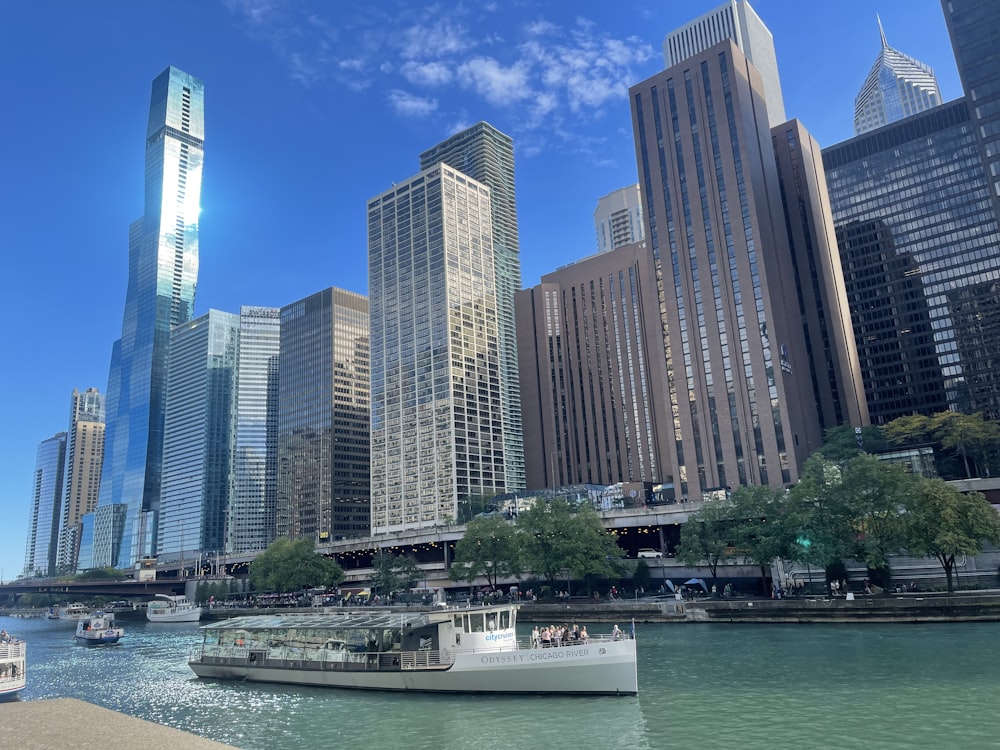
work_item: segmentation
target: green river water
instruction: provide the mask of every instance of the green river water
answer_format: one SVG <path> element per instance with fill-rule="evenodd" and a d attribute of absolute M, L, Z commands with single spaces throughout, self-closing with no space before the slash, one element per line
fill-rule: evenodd
<path fill-rule="evenodd" d="M 37 619 L 0 618 L 0 626 L 28 641 L 28 686 L 19 700 L 74 697 L 250 750 L 347 749 L 468 749 L 472 750 L 720 748 L 747 750 L 759 748 L 915 749 L 1000 748 L 1000 623 L 912 625 L 807 625 L 637 624 L 640 696 L 631 698 L 527 697 L 398 694 L 205 681 L 195 678 L 185 663 L 198 638 L 195 624 L 125 623 L 126 636 L 118 646 L 90 649 L 74 645 L 70 623 Z M 594 624 L 590 632 L 609 630 L 609 626 Z"/>

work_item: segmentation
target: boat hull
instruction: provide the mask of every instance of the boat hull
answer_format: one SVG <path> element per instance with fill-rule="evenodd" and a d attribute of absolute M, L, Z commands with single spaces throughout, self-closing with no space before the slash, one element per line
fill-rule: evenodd
<path fill-rule="evenodd" d="M 117 630 L 96 634 L 79 635 L 75 636 L 76 643 L 80 645 L 92 646 L 103 645 L 110 645 L 118 643 L 124 634 L 122 630 Z"/>
<path fill-rule="evenodd" d="M 246 659 L 193 659 L 189 666 L 199 677 L 372 690 L 464 693 L 637 695 L 635 640 L 624 640 L 555 648 L 471 652 L 457 653 L 452 665 L 412 669 L 367 669 L 362 665 L 347 665 L 330 662 L 283 661 L 279 664 L 258 665 Z"/>
<path fill-rule="evenodd" d="M 201 615 L 201 608 L 196 609 L 170 612 L 169 611 L 161 612 L 149 612 L 147 609 L 147 619 L 151 622 L 199 622 Z"/>

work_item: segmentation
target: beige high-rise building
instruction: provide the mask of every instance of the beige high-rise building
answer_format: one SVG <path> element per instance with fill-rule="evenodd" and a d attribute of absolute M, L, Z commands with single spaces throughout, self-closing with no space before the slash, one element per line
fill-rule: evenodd
<path fill-rule="evenodd" d="M 82 515 L 93 512 L 97 504 L 104 456 L 105 434 L 105 407 L 104 396 L 95 388 L 88 388 L 83 394 L 74 388 L 71 397 L 71 410 L 64 476 L 64 495 L 57 550 L 57 567 L 66 570 L 75 570 L 77 566 Z"/>

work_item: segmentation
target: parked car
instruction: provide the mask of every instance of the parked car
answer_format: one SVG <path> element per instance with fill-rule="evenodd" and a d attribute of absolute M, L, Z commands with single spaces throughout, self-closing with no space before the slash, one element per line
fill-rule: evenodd
<path fill-rule="evenodd" d="M 662 552 L 658 550 L 651 548 L 640 548 L 637 553 L 637 558 L 663 558 Z"/>

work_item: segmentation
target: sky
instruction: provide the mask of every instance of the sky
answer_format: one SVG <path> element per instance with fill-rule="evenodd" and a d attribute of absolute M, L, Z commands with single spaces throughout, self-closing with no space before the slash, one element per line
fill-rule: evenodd
<path fill-rule="evenodd" d="M 128 225 L 142 214 L 144 141 L 151 81 L 170 64 L 205 81 L 206 126 L 196 315 L 215 309 L 237 313 L 241 305 L 283 306 L 330 286 L 367 294 L 366 201 L 419 171 L 419 153 L 482 119 L 514 138 L 523 285 L 534 286 L 542 275 L 596 252 L 593 212 L 600 197 L 637 181 L 627 88 L 663 70 L 662 42 L 666 33 L 718 6 L 722 0 L 443 0 L 431 4 L 417 0 L 143 0 L 0 0 L 0 65 L 6 72 L 0 138 L 5 145 L 0 174 L 0 208 L 10 316 L 0 327 L 0 391 L 7 394 L 0 432 L 0 580 L 11 580 L 23 570 L 36 452 L 40 442 L 68 428 L 71 391 L 95 387 L 106 393 L 112 344 L 120 335 L 126 288 Z M 890 45 L 935 68 L 945 102 L 962 95 L 939 0 L 756 0 L 751 3 L 774 37 L 787 117 L 797 117 L 824 148 L 853 136 L 853 100 L 879 52 L 878 13 Z"/>

